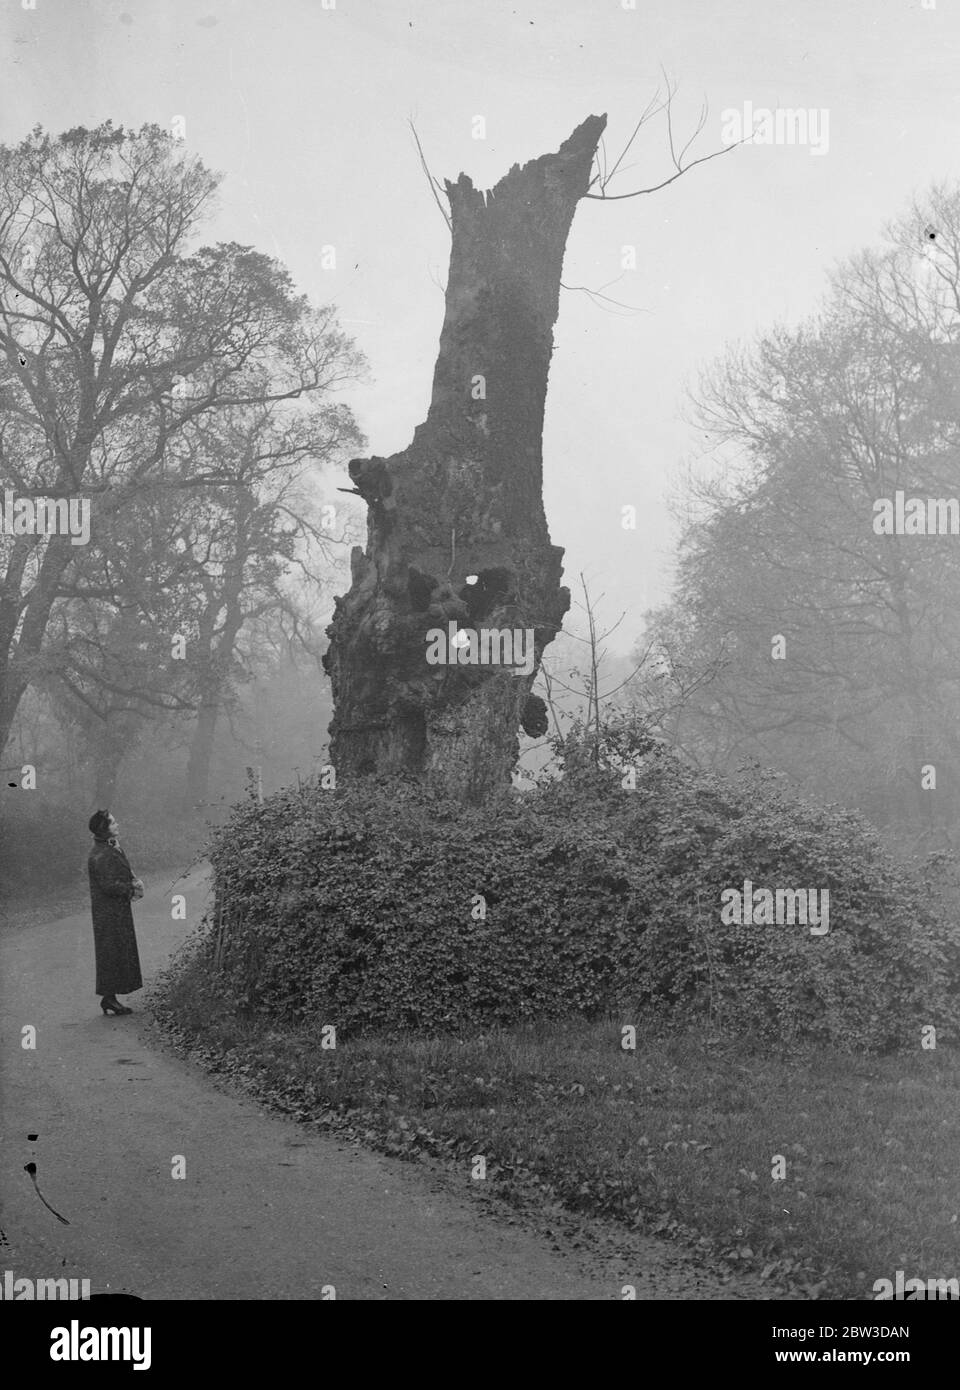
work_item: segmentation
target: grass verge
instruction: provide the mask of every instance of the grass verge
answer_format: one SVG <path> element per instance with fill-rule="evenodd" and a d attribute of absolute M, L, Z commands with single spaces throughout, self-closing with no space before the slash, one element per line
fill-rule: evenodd
<path fill-rule="evenodd" d="M 241 1012 L 195 951 L 177 961 L 153 992 L 153 1010 L 168 1038 L 210 1069 L 230 1075 L 266 1103 L 296 1118 L 343 1129 L 383 1152 L 414 1160 L 423 1152 L 470 1171 L 477 1155 L 486 1158 L 486 1182 L 507 1202 L 536 1187 L 570 1211 L 617 1220 L 634 1231 L 680 1237 L 731 1271 L 757 1272 L 781 1288 L 810 1297 L 872 1298 L 874 1281 L 904 1270 L 907 1278 L 952 1278 L 960 1275 L 960 1055 L 943 1049 L 872 1059 L 810 1049 L 777 1056 L 741 1042 L 638 1024 L 635 1052 L 622 1049 L 620 1021 L 506 1029 L 457 1038 L 337 1036 L 335 1049 L 324 1045 L 324 1019 L 308 1030 L 285 1031 L 261 1016 Z"/>

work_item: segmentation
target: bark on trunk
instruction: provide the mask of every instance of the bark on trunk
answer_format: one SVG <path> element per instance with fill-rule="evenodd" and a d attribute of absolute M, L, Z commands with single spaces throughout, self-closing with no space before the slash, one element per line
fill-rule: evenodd
<path fill-rule="evenodd" d="M 27 687 L 25 682 L 14 682 L 0 670 L 0 690 L 2 694 L 0 701 L 0 760 L 6 755 L 7 746 L 10 741 L 19 705 Z"/>
<path fill-rule="evenodd" d="M 187 787 L 185 810 L 192 813 L 202 809 L 208 797 L 211 764 L 220 709 L 219 701 L 214 700 L 199 707 L 190 744 L 186 779 Z"/>
<path fill-rule="evenodd" d="M 94 760 L 94 800 L 97 808 L 110 808 L 114 806 L 121 769 L 129 750 L 129 745 L 123 729 L 108 715 L 91 740 Z"/>
<path fill-rule="evenodd" d="M 31 672 L 42 648 L 44 636 L 62 575 L 70 563 L 70 544 L 66 538 L 56 537 L 49 542 L 40 567 L 37 581 L 33 586 L 20 623 L 22 603 L 20 589 L 27 559 L 32 547 L 16 550 L 5 577 L 0 576 L 0 758 L 7 746 L 19 705 L 31 682 Z M 61 494 L 66 490 L 58 481 Z M 19 635 L 15 637 L 19 625 Z"/>
<path fill-rule="evenodd" d="M 452 243 L 444 319 L 429 414 L 407 449 L 389 458 L 354 459 L 348 468 L 355 487 L 368 503 L 368 545 L 351 553 L 351 590 L 337 601 L 324 666 L 331 678 L 335 713 L 330 727 L 332 759 L 340 775 L 411 770 L 456 799 L 479 801 L 508 785 L 518 752 L 518 726 L 540 731 L 543 712 L 530 694 L 543 651 L 559 629 L 571 598 L 561 583 L 563 549 L 551 544 L 542 503 L 542 434 L 544 406 L 565 245 L 577 202 L 588 188 L 592 159 L 607 118 L 591 116 L 555 152 L 514 168 L 488 194 L 475 189 L 466 175 L 446 185 L 451 208 Z M 532 668 L 518 675 L 500 664 L 451 664 L 471 647 L 447 649 L 448 663 L 429 664 L 430 630 L 450 635 L 449 623 L 471 632 L 533 633 Z"/>
<path fill-rule="evenodd" d="M 208 799 L 211 767 L 217 727 L 228 687 L 230 667 L 236 642 L 243 625 L 241 605 L 243 563 L 241 559 L 221 598 L 211 599 L 201 617 L 198 668 L 199 704 L 188 756 L 184 809 L 190 816 L 202 808 Z M 214 638 L 217 617 L 222 606 L 226 609 L 219 640 Z M 237 551 L 247 553 L 238 540 Z"/>

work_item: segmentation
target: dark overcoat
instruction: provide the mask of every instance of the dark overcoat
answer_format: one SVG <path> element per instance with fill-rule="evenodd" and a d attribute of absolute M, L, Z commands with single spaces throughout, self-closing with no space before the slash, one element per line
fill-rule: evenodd
<path fill-rule="evenodd" d="M 88 858 L 88 864 L 96 963 L 96 991 L 98 995 L 125 994 L 142 988 L 142 980 L 131 905 L 133 874 L 125 853 L 118 847 L 104 840 L 96 840 Z"/>

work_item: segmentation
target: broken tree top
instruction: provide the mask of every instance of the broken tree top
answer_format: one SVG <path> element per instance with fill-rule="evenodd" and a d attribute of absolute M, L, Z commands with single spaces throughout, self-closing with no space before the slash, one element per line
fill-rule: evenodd
<path fill-rule="evenodd" d="M 468 175 L 461 173 L 456 182 L 444 181 L 451 211 L 452 234 L 451 275 L 462 265 L 465 272 L 472 257 L 477 259 L 476 270 L 492 274 L 498 269 L 507 279 L 524 279 L 535 293 L 540 312 L 549 317 L 551 329 L 558 311 L 559 282 L 567 236 L 577 202 L 588 190 L 594 154 L 606 122 L 606 115 L 588 117 L 556 151 L 512 168 L 490 191 L 477 190 Z"/>
<path fill-rule="evenodd" d="M 581 197 L 587 188 L 575 191 L 581 178 L 584 158 L 588 172 L 592 164 L 594 153 L 607 123 L 607 114 L 589 116 L 578 126 L 556 152 L 540 156 L 522 165 L 514 164 L 492 189 L 485 192 L 475 189 L 470 177 L 462 171 L 455 184 L 445 179 L 445 186 L 452 205 L 459 194 L 474 194 L 478 199 L 489 201 L 496 198 L 516 184 L 535 181 L 540 176 L 562 177 L 565 172 L 570 172 L 573 185 L 572 191 L 575 198 Z"/>
<path fill-rule="evenodd" d="M 591 115 L 555 151 L 514 167 L 486 195 L 465 175 L 446 186 L 450 201 L 452 240 L 445 309 L 429 411 L 408 448 L 392 457 L 352 460 L 348 472 L 368 507 L 366 548 L 352 551 L 350 592 L 337 600 L 325 662 L 334 694 L 331 753 L 339 772 L 414 771 L 456 796 L 476 799 L 509 782 L 521 723 L 530 724 L 529 695 L 544 649 L 560 628 L 570 595 L 561 582 L 563 549 L 551 544 L 542 502 L 542 428 L 564 253 L 576 205 L 589 188 L 592 164 L 607 117 Z M 426 633 L 452 623 L 472 628 L 533 631 L 533 660 L 520 676 L 490 666 L 432 665 L 426 661 Z"/>

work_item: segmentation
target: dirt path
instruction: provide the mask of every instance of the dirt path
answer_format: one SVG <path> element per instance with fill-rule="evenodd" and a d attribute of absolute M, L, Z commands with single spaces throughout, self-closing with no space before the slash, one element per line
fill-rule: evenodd
<path fill-rule="evenodd" d="M 148 1299 L 315 1299 L 331 1284 L 338 1299 L 620 1299 L 622 1269 L 591 1273 L 532 1233 L 499 1224 L 425 1172 L 265 1113 L 251 1101 L 218 1091 L 201 1071 L 145 1045 L 141 1017 L 103 1018 L 93 988 L 92 929 L 87 911 L 46 925 L 8 931 L 0 945 L 3 1132 L 0 1139 L 1 1269 L 35 1278 L 67 1276 L 90 1279 L 93 1292 L 129 1292 Z M 739 1294 L 715 1287 L 676 1250 L 662 1242 L 647 1242 L 643 1268 L 633 1278 L 639 1298 L 730 1298 Z M 169 879 L 157 878 L 135 911 L 144 977 L 148 985 L 190 927 L 170 917 Z M 191 920 L 203 911 L 205 883 L 198 870 L 176 889 L 185 892 Z M 64 1225 L 43 1205 L 23 1165 L 35 1161 L 38 1190 L 71 1224 Z M 21 1029 L 36 1027 L 36 1050 L 21 1047 Z M 170 1175 L 177 1155 L 185 1160 L 185 1179 Z M 126 1000 L 136 1009 L 142 994 Z"/>

